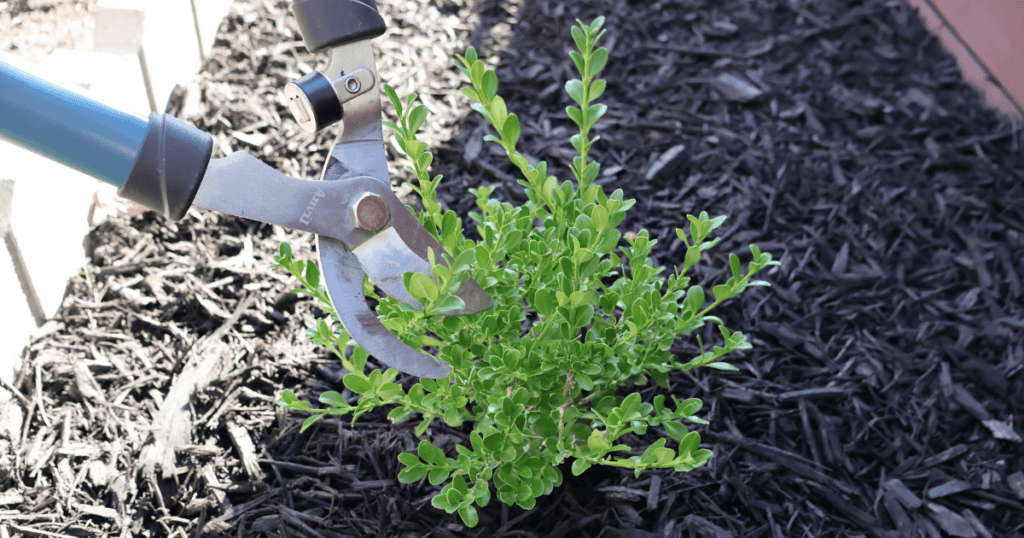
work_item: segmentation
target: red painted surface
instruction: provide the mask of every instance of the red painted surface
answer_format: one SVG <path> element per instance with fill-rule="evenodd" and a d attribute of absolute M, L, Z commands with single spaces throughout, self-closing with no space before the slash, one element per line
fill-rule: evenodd
<path fill-rule="evenodd" d="M 957 58 L 965 77 L 981 89 L 989 103 L 1007 114 L 1020 117 L 1018 107 L 1024 107 L 1024 0 L 931 0 L 951 25 L 1010 94 L 1012 101 L 987 77 L 985 72 L 925 0 L 909 0 L 919 11 L 928 28 L 934 32 Z"/>

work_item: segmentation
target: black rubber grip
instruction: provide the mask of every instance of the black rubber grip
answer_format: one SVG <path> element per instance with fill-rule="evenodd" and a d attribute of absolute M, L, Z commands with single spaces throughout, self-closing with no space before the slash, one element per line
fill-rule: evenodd
<path fill-rule="evenodd" d="M 311 52 L 319 52 L 325 49 L 351 42 L 378 37 L 386 31 L 386 25 L 379 13 L 374 0 L 295 0 L 292 10 L 297 20 L 306 48 Z"/>
<path fill-rule="evenodd" d="M 130 172 L 118 194 L 165 215 L 168 219 L 179 220 L 185 215 L 196 195 L 212 156 L 213 141 L 210 135 L 184 122 L 166 114 L 153 113 L 150 117 L 145 138 Z"/>

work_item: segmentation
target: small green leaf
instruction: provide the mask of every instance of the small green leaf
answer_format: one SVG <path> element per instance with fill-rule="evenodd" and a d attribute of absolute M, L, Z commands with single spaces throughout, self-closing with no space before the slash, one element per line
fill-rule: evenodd
<path fill-rule="evenodd" d="M 508 117 L 508 113 L 506 104 L 503 98 L 499 96 L 495 96 L 491 102 L 488 108 L 490 115 L 490 121 L 496 129 L 501 130 L 503 127 Z"/>
<path fill-rule="evenodd" d="M 503 446 L 505 435 L 501 432 L 494 432 L 484 437 L 483 441 L 483 445 L 485 449 L 493 454 L 499 452 Z"/>
<path fill-rule="evenodd" d="M 421 465 L 414 465 L 401 470 L 398 475 L 399 483 L 408 484 L 416 482 L 423 478 L 428 473 L 427 468 Z"/>
<path fill-rule="evenodd" d="M 580 459 L 576 459 L 572 464 L 571 471 L 574 476 L 579 476 L 585 471 L 593 465 L 586 460 Z"/>
<path fill-rule="evenodd" d="M 396 424 L 403 421 L 410 416 L 416 411 L 407 407 L 402 406 L 398 406 L 390 411 L 387 417 L 392 423 Z"/>
<path fill-rule="evenodd" d="M 372 390 L 372 386 L 368 380 L 354 373 L 351 373 L 344 376 L 343 380 L 343 384 L 351 391 L 358 394 L 364 394 L 368 393 Z"/>
<path fill-rule="evenodd" d="M 554 312 L 558 304 L 554 293 L 546 289 L 541 289 L 536 292 L 533 306 L 539 314 L 545 317 L 551 316 Z"/>
<path fill-rule="evenodd" d="M 335 391 L 328 391 L 321 394 L 319 398 L 319 401 L 324 404 L 340 408 L 349 407 L 349 405 L 342 396 L 341 394 Z"/>
<path fill-rule="evenodd" d="M 741 262 L 739 258 L 736 254 L 730 254 L 729 259 L 732 276 L 738 278 L 742 277 L 741 270 Z"/>
<path fill-rule="evenodd" d="M 449 513 L 454 510 L 449 501 L 447 496 L 442 489 L 442 492 L 438 493 L 431 500 L 431 505 L 438 509 L 443 510 Z"/>
<path fill-rule="evenodd" d="M 683 438 L 679 443 L 679 456 L 684 457 L 694 452 L 698 448 L 700 441 L 700 435 L 696 432 L 691 432 L 686 435 Z"/>
<path fill-rule="evenodd" d="M 398 459 L 401 463 L 407 467 L 411 467 L 422 464 L 415 454 L 409 453 L 402 453 L 398 455 Z"/>
<path fill-rule="evenodd" d="M 292 257 L 292 250 L 289 243 L 284 242 L 279 245 L 279 257 L 282 264 L 290 262 Z"/>
<path fill-rule="evenodd" d="M 485 99 L 493 98 L 497 94 L 498 84 L 498 80 L 496 74 L 491 70 L 487 70 L 483 77 L 483 84 L 481 88 Z"/>
<path fill-rule="evenodd" d="M 476 509 L 471 504 L 467 504 L 458 509 L 459 514 L 464 524 L 471 528 L 476 527 L 479 522 L 479 517 Z"/>
<path fill-rule="evenodd" d="M 452 488 L 459 492 L 463 498 L 469 494 L 469 490 L 464 478 L 461 474 L 455 476 L 452 480 Z"/>
<path fill-rule="evenodd" d="M 728 363 L 722 362 L 712 362 L 706 365 L 707 367 L 723 371 L 731 371 L 736 372 L 740 370 L 733 365 Z"/>
<path fill-rule="evenodd" d="M 699 286 L 694 285 L 688 289 L 683 302 L 683 307 L 685 311 L 692 314 L 696 314 L 703 305 L 705 301 L 705 297 L 703 289 Z"/>
<path fill-rule="evenodd" d="M 410 133 L 416 133 L 425 120 L 428 112 L 426 105 L 419 105 L 412 110 L 409 114 L 408 123 L 408 129 Z"/>
<path fill-rule="evenodd" d="M 569 80 L 565 85 L 566 92 L 573 100 L 575 102 L 581 106 L 583 105 L 585 101 L 584 86 L 581 80 L 577 79 Z"/>
<path fill-rule="evenodd" d="M 585 68 L 585 62 L 582 56 L 577 51 L 573 50 L 574 51 L 570 51 L 570 56 L 573 61 L 576 68 L 578 72 L 582 73 Z"/>
<path fill-rule="evenodd" d="M 669 436 L 678 441 L 680 441 L 687 435 L 688 431 L 685 425 L 677 421 L 671 420 L 663 423 L 664 426 Z"/>
<path fill-rule="evenodd" d="M 407 289 L 412 296 L 422 302 L 431 302 L 437 299 L 438 295 L 437 285 L 426 275 L 421 273 L 412 273 L 409 279 L 409 285 Z"/>
<path fill-rule="evenodd" d="M 557 427 L 553 419 L 549 417 L 541 417 L 535 421 L 533 427 L 536 434 L 542 437 L 548 437 L 556 435 L 558 431 Z"/>
<path fill-rule="evenodd" d="M 305 276 L 306 284 L 310 290 L 315 291 L 319 289 L 319 271 L 317 265 L 312 261 L 306 261 Z"/>
<path fill-rule="evenodd" d="M 465 308 L 465 302 L 457 296 L 453 295 L 446 295 L 434 303 L 432 303 L 429 312 L 433 314 L 447 313 Z"/>
<path fill-rule="evenodd" d="M 384 84 L 384 89 L 386 94 L 388 98 L 396 109 L 396 113 L 400 118 L 403 114 L 403 110 L 401 102 L 396 93 L 394 89 L 389 84 Z"/>
<path fill-rule="evenodd" d="M 607 63 L 609 56 L 607 49 L 602 47 L 595 51 L 591 59 L 589 76 L 594 76 L 604 69 Z"/>
<path fill-rule="evenodd" d="M 467 268 L 476 262 L 476 251 L 473 249 L 467 249 L 459 254 L 454 261 L 451 268 L 453 272 L 458 272 Z"/>
<path fill-rule="evenodd" d="M 582 113 L 579 107 L 572 106 L 568 106 L 566 109 L 566 113 L 573 122 L 579 126 L 582 126 Z"/>
<path fill-rule="evenodd" d="M 685 257 L 684 262 L 684 271 L 695 265 L 700 261 L 701 255 L 701 251 L 697 246 L 692 246 L 687 248 Z"/>
<path fill-rule="evenodd" d="M 605 437 L 604 432 L 597 430 L 593 430 L 587 442 L 587 446 L 592 450 L 599 453 L 604 453 L 611 449 L 611 445 Z"/>
<path fill-rule="evenodd" d="M 641 400 L 640 393 L 631 393 L 624 399 L 622 404 L 620 407 L 624 415 L 628 416 L 639 411 Z"/>
<path fill-rule="evenodd" d="M 571 29 L 571 35 L 577 48 L 582 51 L 587 51 L 587 42 L 585 30 L 577 26 L 573 26 Z"/>
<path fill-rule="evenodd" d="M 311 416 L 306 419 L 302 424 L 300 428 L 300 433 L 304 432 L 315 423 L 325 417 L 325 413 L 319 413 Z"/>
<path fill-rule="evenodd" d="M 427 463 L 438 465 L 448 465 L 443 451 L 432 444 L 429 441 L 421 440 L 418 446 L 418 454 L 421 459 Z"/>
<path fill-rule="evenodd" d="M 478 88 L 483 88 L 483 78 L 486 68 L 482 61 L 477 60 L 472 63 L 469 68 L 471 81 L 474 86 Z"/>
<path fill-rule="evenodd" d="M 421 170 L 427 170 L 430 166 L 432 162 L 433 158 L 433 153 L 423 153 L 417 160 L 417 167 Z"/>
<path fill-rule="evenodd" d="M 518 118 L 514 113 L 506 119 L 502 128 L 502 136 L 506 143 L 512 146 L 515 146 L 519 139 L 520 135 L 520 124 Z"/>
<path fill-rule="evenodd" d="M 429 471 L 428 478 L 428 482 L 432 485 L 439 485 L 443 483 L 447 479 L 450 474 L 450 471 L 446 469 L 434 469 Z"/>

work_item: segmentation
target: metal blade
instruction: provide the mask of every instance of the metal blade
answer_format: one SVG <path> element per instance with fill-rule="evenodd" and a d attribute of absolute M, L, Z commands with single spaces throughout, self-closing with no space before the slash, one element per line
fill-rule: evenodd
<path fill-rule="evenodd" d="M 440 379 L 448 376 L 450 369 L 448 364 L 414 349 L 401 341 L 382 325 L 374 311 L 366 304 L 363 289 L 364 274 L 359 260 L 351 253 L 347 252 L 341 242 L 325 237 L 319 237 L 319 252 L 323 278 L 331 300 L 342 323 L 352 338 L 378 360 L 391 367 L 416 376 Z"/>
<path fill-rule="evenodd" d="M 353 253 L 361 263 L 371 282 L 390 296 L 402 302 L 423 307 L 420 303 L 408 293 L 404 286 L 402 278 L 405 271 L 412 271 L 430 275 L 431 266 L 428 261 L 412 251 L 401 237 L 397 225 L 377 234 L 354 249 Z M 493 306 L 493 301 L 477 282 L 471 278 L 464 281 L 455 295 L 462 299 L 465 304 L 464 308 L 443 314 L 444 315 L 465 315 L 487 310 Z M 438 244 L 435 251 L 438 258 L 443 250 Z"/>

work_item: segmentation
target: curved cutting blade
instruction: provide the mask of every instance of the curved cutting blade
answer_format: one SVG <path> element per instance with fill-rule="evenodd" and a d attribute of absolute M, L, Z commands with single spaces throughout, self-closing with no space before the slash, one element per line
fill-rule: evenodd
<path fill-rule="evenodd" d="M 406 271 L 418 272 L 430 275 L 431 267 L 429 262 L 411 250 L 402 237 L 397 224 L 370 238 L 353 250 L 373 284 L 398 301 L 422 307 L 420 303 L 408 293 L 404 286 L 403 275 Z M 463 282 L 454 294 L 463 300 L 465 306 L 461 309 L 441 314 L 444 315 L 467 315 L 487 310 L 493 306 L 493 300 L 476 281 L 470 278 Z M 430 237 L 433 247 L 437 257 L 444 250 Z M 435 258 L 443 265 L 448 266 L 442 259 Z"/>
<path fill-rule="evenodd" d="M 416 376 L 438 379 L 447 377 L 450 369 L 448 364 L 414 349 L 403 342 L 382 325 L 376 314 L 366 303 L 363 288 L 364 273 L 359 261 L 353 254 L 346 251 L 343 244 L 333 239 L 321 236 L 318 243 L 323 278 L 331 300 L 341 321 L 352 338 L 374 357 L 388 366 Z"/>

